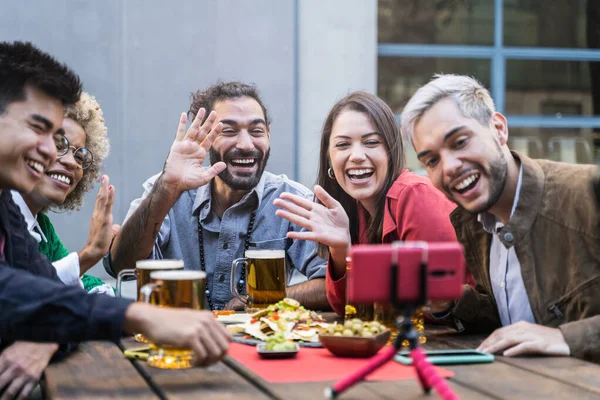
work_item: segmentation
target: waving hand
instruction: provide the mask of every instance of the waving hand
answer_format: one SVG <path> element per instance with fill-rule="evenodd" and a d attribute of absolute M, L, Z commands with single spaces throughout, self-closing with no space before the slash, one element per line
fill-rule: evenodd
<path fill-rule="evenodd" d="M 187 116 L 184 112 L 180 118 L 176 137 L 166 161 L 162 177 L 163 183 L 180 192 L 203 186 L 226 168 L 226 163 L 218 162 L 207 168 L 202 166 L 207 154 L 215 139 L 222 129 L 222 123 L 216 123 L 216 112 L 211 112 L 204 123 L 201 122 L 205 115 L 205 110 L 201 108 L 186 133 Z"/>

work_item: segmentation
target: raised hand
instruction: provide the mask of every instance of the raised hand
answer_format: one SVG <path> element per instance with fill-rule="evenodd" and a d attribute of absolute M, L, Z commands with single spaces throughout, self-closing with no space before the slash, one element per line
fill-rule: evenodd
<path fill-rule="evenodd" d="M 315 203 L 302 197 L 285 192 L 281 194 L 279 198 L 274 200 L 273 204 L 283 209 L 276 210 L 276 215 L 286 219 L 307 230 L 298 232 L 293 231 L 287 232 L 287 237 L 291 239 L 309 240 L 318 242 L 329 247 L 329 253 L 333 262 L 333 279 L 338 279 L 345 274 L 345 259 L 351 244 L 351 239 L 349 229 L 349 219 L 341 204 L 327 193 L 321 186 L 316 185 L 313 192 L 322 204 Z"/>
<path fill-rule="evenodd" d="M 101 260 L 104 255 L 108 252 L 111 242 L 114 236 L 113 219 L 112 209 L 114 202 L 114 187 L 109 184 L 109 176 L 103 175 L 101 179 L 101 186 L 97 196 L 94 210 L 90 221 L 90 225 L 87 243 L 79 253 L 80 273 L 84 273 Z"/>
<path fill-rule="evenodd" d="M 287 192 L 281 194 L 279 198 L 274 200 L 273 204 L 283 209 L 276 211 L 276 215 L 286 219 L 308 230 L 307 231 L 293 232 L 288 232 L 287 237 L 293 239 L 310 240 L 318 242 L 328 246 L 330 250 L 334 249 L 346 251 L 350 245 L 351 241 L 349 230 L 349 220 L 347 215 L 340 203 L 333 198 L 320 186 L 316 185 L 314 189 L 315 196 L 323 203 L 321 204 L 315 203 L 304 198 Z"/>
<path fill-rule="evenodd" d="M 176 194 L 205 185 L 213 178 L 226 168 L 225 162 L 219 162 L 207 168 L 202 166 L 208 151 L 217 135 L 221 132 L 222 126 L 221 122 L 216 123 L 216 113 L 212 111 L 202 125 L 202 120 L 205 115 L 205 111 L 202 107 L 197 114 L 189 129 L 185 131 L 187 120 L 185 112 L 181 115 L 175 140 L 171 148 L 165 164 L 162 176 L 162 183 L 170 190 L 174 190 Z"/>

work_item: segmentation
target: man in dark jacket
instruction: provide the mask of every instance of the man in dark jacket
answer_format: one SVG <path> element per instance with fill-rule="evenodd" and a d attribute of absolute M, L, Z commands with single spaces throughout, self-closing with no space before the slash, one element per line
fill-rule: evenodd
<path fill-rule="evenodd" d="M 506 118 L 496 111 L 489 92 L 473 79 L 465 76 L 441 75 L 418 90 L 402 112 L 402 133 L 412 142 L 434 185 L 459 206 L 450 216 L 458 238 L 465 248 L 465 257 L 477 284 L 477 288 L 467 288 L 463 296 L 446 315 L 457 327 L 469 330 L 494 331 L 480 346 L 480 350 L 512 356 L 527 353 L 554 355 L 568 355 L 600 362 L 600 228 L 596 203 L 590 184 L 595 172 L 595 165 L 572 165 L 544 160 L 534 160 L 510 150 L 507 145 L 508 129 Z"/>
<path fill-rule="evenodd" d="M 0 42 L 0 332 L 1 346 L 10 345 L 0 355 L 0 391 L 6 397 L 26 397 L 59 344 L 84 340 L 117 340 L 125 332 L 141 332 L 154 342 L 192 348 L 199 364 L 209 364 L 222 358 L 227 350 L 230 336 L 208 311 L 161 309 L 148 305 L 100 295 L 89 295 L 79 287 L 61 285 L 51 263 L 39 253 L 35 240 L 29 235 L 24 220 L 7 190 L 15 189 L 21 192 L 30 192 L 57 157 L 57 151 L 64 155 L 70 149 L 64 141 L 62 126 L 64 105 L 75 103 L 79 98 L 81 86 L 78 76 L 66 67 L 28 43 L 16 42 L 12 43 Z M 17 359 L 25 354 L 35 354 L 44 356 Z M 23 340 L 53 343 L 12 342 L 16 340 Z"/>

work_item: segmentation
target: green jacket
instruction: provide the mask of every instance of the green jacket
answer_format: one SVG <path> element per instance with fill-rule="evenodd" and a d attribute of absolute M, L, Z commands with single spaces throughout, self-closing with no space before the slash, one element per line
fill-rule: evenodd
<path fill-rule="evenodd" d="M 69 255 L 69 251 L 65 248 L 57 234 L 48 216 L 44 213 L 40 212 L 37 216 L 37 220 L 47 241 L 48 242 L 41 241 L 39 244 L 39 251 L 43 254 L 52 262 L 62 259 Z M 104 283 L 101 279 L 84 273 L 81 277 L 85 291 L 89 291 L 95 287 L 103 285 Z"/>

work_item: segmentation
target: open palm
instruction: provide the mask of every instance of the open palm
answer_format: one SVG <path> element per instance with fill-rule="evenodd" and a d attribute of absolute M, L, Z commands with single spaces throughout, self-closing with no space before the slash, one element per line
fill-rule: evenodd
<path fill-rule="evenodd" d="M 162 177 L 163 182 L 181 192 L 203 186 L 226 168 L 225 163 L 219 162 L 209 167 L 202 166 L 208 151 L 212 145 L 215 138 L 222 131 L 222 123 L 216 123 L 216 115 L 213 110 L 202 125 L 202 120 L 205 114 L 205 110 L 201 108 L 186 133 L 187 116 L 183 113 L 180 119 L 176 137 L 166 161 Z"/>
<path fill-rule="evenodd" d="M 282 193 L 279 198 L 274 201 L 274 204 L 282 209 L 276 211 L 276 215 L 286 219 L 308 230 L 307 231 L 295 232 L 288 232 L 287 236 L 292 239 L 296 239 L 316 241 L 333 249 L 346 249 L 350 246 L 349 220 L 347 215 L 340 203 L 333 198 L 321 187 L 317 185 L 314 189 L 314 193 L 323 204 L 316 203 L 299 196 L 289 193 Z"/>

